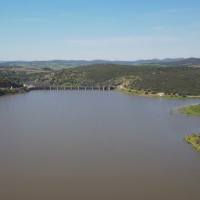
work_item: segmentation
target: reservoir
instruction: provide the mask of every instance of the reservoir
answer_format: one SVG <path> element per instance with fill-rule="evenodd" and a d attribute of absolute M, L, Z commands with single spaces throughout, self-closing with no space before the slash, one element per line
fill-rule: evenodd
<path fill-rule="evenodd" d="M 135 200 L 155 200 L 159 199 L 166 200 L 189 200 L 199 199 L 200 178 L 199 174 L 200 164 L 200 153 L 184 142 L 182 138 L 190 133 L 200 133 L 200 118 L 183 116 L 172 111 L 182 106 L 200 102 L 197 100 L 171 100 L 136 96 L 124 94 L 114 91 L 33 91 L 28 93 L 11 96 L 4 96 L 0 98 L 0 199 L 5 200 Z"/>

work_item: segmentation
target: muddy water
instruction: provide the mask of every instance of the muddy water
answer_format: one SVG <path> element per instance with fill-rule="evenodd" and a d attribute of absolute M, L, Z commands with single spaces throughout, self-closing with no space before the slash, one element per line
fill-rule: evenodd
<path fill-rule="evenodd" d="M 98 91 L 35 91 L 27 94 L 0 97 L 0 199 L 5 200 L 111 200 L 154 200 L 158 199 L 167 200 L 187 200 L 199 199 L 200 178 L 199 174 L 200 162 L 200 154 L 182 141 L 182 137 L 191 132 L 200 132 L 200 118 L 187 117 L 172 113 L 171 109 L 199 101 L 195 100 L 186 101 L 178 100 L 165 100 L 126 95 L 112 91 L 108 92 Z"/>

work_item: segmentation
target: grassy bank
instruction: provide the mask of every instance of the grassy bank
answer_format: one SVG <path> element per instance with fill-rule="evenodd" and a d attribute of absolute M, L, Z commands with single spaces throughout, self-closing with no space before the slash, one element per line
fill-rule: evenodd
<path fill-rule="evenodd" d="M 123 93 L 127 94 L 131 94 L 136 95 L 147 97 L 159 98 L 172 99 L 178 100 L 191 99 L 197 99 L 199 98 L 200 100 L 200 96 L 184 96 L 174 95 L 170 95 L 162 93 L 148 93 L 142 90 L 141 91 L 137 90 L 125 89 L 126 88 L 120 89 L 119 86 L 116 90 Z"/>
<path fill-rule="evenodd" d="M 185 137 L 184 138 L 184 139 L 187 143 L 192 145 L 192 147 L 199 151 L 200 151 L 200 134 L 191 134 Z"/>
<path fill-rule="evenodd" d="M 24 88 L 11 88 L 13 89 L 5 88 L 0 88 L 0 96 L 7 95 L 17 94 L 26 92 L 28 91 Z"/>
<path fill-rule="evenodd" d="M 200 104 L 196 105 L 192 105 L 183 107 L 178 110 L 179 112 L 186 115 L 195 116 L 199 116 L 200 118 Z"/>

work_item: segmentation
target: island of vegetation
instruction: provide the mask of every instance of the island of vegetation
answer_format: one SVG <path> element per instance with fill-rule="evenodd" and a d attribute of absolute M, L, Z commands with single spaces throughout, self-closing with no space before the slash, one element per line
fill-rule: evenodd
<path fill-rule="evenodd" d="M 192 116 L 196 116 L 200 117 L 200 104 L 196 104 L 198 105 L 192 105 L 183 107 L 177 110 L 182 114 Z M 184 139 L 185 141 L 193 146 L 193 147 L 199 151 L 200 151 L 200 134 L 191 134 L 184 137 Z"/>
<path fill-rule="evenodd" d="M 184 138 L 184 139 L 187 143 L 192 145 L 192 147 L 199 151 L 200 151 L 200 134 L 191 134 L 185 137 Z"/>
<path fill-rule="evenodd" d="M 179 111 L 179 112 L 186 115 L 195 116 L 199 116 L 200 118 L 200 104 L 196 104 L 198 105 L 192 105 L 183 107 L 177 110 Z"/>

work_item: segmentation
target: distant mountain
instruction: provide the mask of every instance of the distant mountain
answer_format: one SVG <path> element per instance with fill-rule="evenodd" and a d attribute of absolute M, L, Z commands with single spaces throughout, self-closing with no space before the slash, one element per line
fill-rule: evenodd
<path fill-rule="evenodd" d="M 100 60 L 94 60 L 90 61 L 84 60 L 51 60 L 49 61 L 14 61 L 0 62 L 0 67 L 19 67 L 38 68 L 46 68 L 44 67 L 53 68 L 66 68 L 82 66 L 86 65 L 105 64 L 116 64 L 129 65 L 138 64 L 141 62 L 133 61 L 118 61 Z"/>
<path fill-rule="evenodd" d="M 190 57 L 192 58 L 188 58 L 180 60 L 169 62 L 162 62 L 158 63 L 162 66 L 171 67 L 198 67 L 199 69 L 200 65 L 200 58 L 196 58 Z"/>
<path fill-rule="evenodd" d="M 37 68 L 45 68 L 56 69 L 71 68 L 75 67 L 88 65 L 105 64 L 112 64 L 127 65 L 131 65 L 152 64 L 157 64 L 163 66 L 199 66 L 200 64 L 200 58 L 186 58 L 188 59 L 180 58 L 173 58 L 175 59 L 169 58 L 165 58 L 167 59 L 152 59 L 146 60 L 126 61 L 119 61 L 99 60 L 94 60 L 90 61 L 84 60 L 60 60 L 40 61 L 0 61 L 0 67 L 16 67 Z"/>
<path fill-rule="evenodd" d="M 162 59 L 158 59 L 154 58 L 156 59 L 142 60 L 138 60 L 133 62 L 136 64 L 140 64 L 153 63 L 163 63 L 172 62 L 184 60 L 184 58 L 173 58 L 175 59 L 170 58 Z"/>
<path fill-rule="evenodd" d="M 200 63 L 200 58 L 196 58 L 190 57 L 192 58 L 188 58 L 183 60 L 173 62 L 173 64 L 188 65 L 199 65 Z"/>

